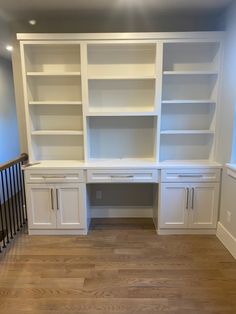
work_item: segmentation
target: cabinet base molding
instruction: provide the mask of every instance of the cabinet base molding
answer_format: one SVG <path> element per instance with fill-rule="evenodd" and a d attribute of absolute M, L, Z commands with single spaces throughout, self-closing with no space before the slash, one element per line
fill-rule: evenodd
<path fill-rule="evenodd" d="M 215 235 L 216 233 L 216 229 L 159 229 L 157 230 L 156 230 L 158 235 L 205 235 Z"/>
<path fill-rule="evenodd" d="M 219 222 L 217 226 L 217 232 L 216 234 L 218 238 L 222 243 L 228 250 L 235 259 L 236 259 L 236 238 L 222 225 L 223 224 Z"/>
<path fill-rule="evenodd" d="M 152 207 L 132 206 L 125 207 L 121 206 L 114 206 L 116 207 L 110 206 L 93 206 L 90 208 L 91 212 L 91 218 L 152 218 L 153 214 L 153 209 Z"/>
<path fill-rule="evenodd" d="M 87 235 L 88 231 L 87 229 L 76 230 L 72 229 L 71 230 L 51 229 L 29 229 L 28 234 L 31 235 Z"/>

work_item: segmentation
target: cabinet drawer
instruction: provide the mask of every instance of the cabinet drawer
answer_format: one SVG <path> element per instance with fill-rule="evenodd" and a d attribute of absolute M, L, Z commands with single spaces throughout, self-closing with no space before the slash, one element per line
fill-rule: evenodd
<path fill-rule="evenodd" d="M 187 168 L 189 169 L 163 169 L 161 172 L 161 182 L 219 182 L 220 178 L 221 170 L 219 169 L 210 168 L 206 169 L 191 169 Z"/>
<path fill-rule="evenodd" d="M 65 170 L 61 171 L 55 170 L 27 170 L 26 172 L 25 170 L 25 175 L 26 183 L 72 183 L 83 182 L 84 180 L 84 171 L 82 170 Z"/>
<path fill-rule="evenodd" d="M 116 182 L 120 183 L 135 182 L 158 182 L 158 171 L 153 169 L 149 169 L 151 170 L 88 170 L 87 173 L 87 183 L 104 182 Z"/>

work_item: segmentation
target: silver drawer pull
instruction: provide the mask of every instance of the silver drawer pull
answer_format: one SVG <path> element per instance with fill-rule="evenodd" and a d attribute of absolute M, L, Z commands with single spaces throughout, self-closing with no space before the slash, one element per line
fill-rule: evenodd
<path fill-rule="evenodd" d="M 50 189 L 51 195 L 51 209 L 54 210 L 54 206 L 53 193 L 53 189 L 52 188 Z"/>
<path fill-rule="evenodd" d="M 131 175 L 111 175 L 111 178 L 132 178 L 135 176 Z"/>
<path fill-rule="evenodd" d="M 200 178 L 204 176 L 202 175 L 195 174 L 197 175 L 192 174 L 190 175 L 187 174 L 181 175 L 181 174 L 177 176 L 181 178 L 186 178 L 184 177 L 189 178 Z"/>
<path fill-rule="evenodd" d="M 42 176 L 43 179 L 64 179 L 67 177 L 65 176 L 50 176 L 46 175 L 48 176 Z"/>
<path fill-rule="evenodd" d="M 188 209 L 189 205 L 189 188 L 186 188 L 187 192 L 186 206 L 186 209 Z"/>
<path fill-rule="evenodd" d="M 58 189 L 56 189 L 56 193 L 57 205 L 57 210 L 59 210 L 59 200 Z"/>
<path fill-rule="evenodd" d="M 192 190 L 192 204 L 191 208 L 194 209 L 194 205 L 195 191 L 193 187 Z"/>

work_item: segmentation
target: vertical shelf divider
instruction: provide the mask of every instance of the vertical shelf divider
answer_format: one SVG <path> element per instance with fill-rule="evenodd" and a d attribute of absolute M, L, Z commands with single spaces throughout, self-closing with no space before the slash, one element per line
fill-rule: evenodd
<path fill-rule="evenodd" d="M 161 121 L 161 115 L 162 109 L 161 111 L 162 103 L 162 87 L 163 81 L 162 77 L 163 69 L 163 41 L 159 41 L 156 46 L 156 93 L 155 98 L 156 96 L 155 103 L 157 115 L 156 120 L 157 118 L 157 128 L 155 145 L 157 146 L 155 148 L 156 152 L 156 161 L 159 162 L 160 160 L 160 141 Z"/>
<path fill-rule="evenodd" d="M 87 117 L 86 115 L 88 111 L 88 101 L 89 103 L 88 96 L 88 78 L 87 67 L 88 63 L 87 54 L 87 44 L 85 43 L 81 43 L 81 52 L 80 50 L 81 56 L 81 79 L 82 99 L 82 110 L 83 118 L 84 136 L 83 134 L 84 140 L 84 159 L 86 163 L 88 161 L 89 151 L 88 153 L 89 148 L 88 141 L 88 133 L 87 135 L 88 129 Z"/>

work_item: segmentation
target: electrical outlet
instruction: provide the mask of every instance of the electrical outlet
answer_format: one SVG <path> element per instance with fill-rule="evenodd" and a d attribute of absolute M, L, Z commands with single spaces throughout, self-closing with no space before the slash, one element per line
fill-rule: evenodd
<path fill-rule="evenodd" d="M 102 191 L 96 191 L 96 199 L 102 199 Z"/>
<path fill-rule="evenodd" d="M 230 223 L 231 223 L 231 212 L 229 211 L 227 211 L 227 222 Z"/>

